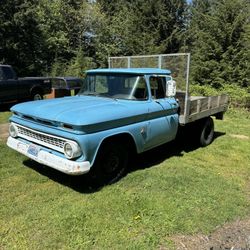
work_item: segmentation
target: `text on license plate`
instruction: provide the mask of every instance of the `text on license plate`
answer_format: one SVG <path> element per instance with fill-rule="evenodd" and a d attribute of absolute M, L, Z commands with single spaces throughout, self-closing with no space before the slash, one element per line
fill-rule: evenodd
<path fill-rule="evenodd" d="M 33 144 L 30 144 L 27 151 L 28 153 L 29 154 L 37 157 L 38 155 L 38 153 L 40 149 L 40 147 Z"/>

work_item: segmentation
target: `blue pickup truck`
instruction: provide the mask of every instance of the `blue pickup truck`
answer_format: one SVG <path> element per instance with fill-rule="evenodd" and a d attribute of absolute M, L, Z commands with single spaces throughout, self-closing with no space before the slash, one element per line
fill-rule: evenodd
<path fill-rule="evenodd" d="M 182 118 L 181 99 L 177 100 L 176 84 L 171 75 L 170 71 L 166 69 L 150 68 L 118 68 L 114 69 L 97 69 L 87 71 L 84 85 L 77 96 L 17 104 L 11 109 L 13 113 L 10 119 L 8 146 L 13 149 L 40 163 L 70 175 L 79 175 L 87 173 L 98 178 L 105 183 L 110 183 L 120 178 L 125 172 L 130 154 L 141 153 L 175 139 L 179 126 L 184 126 L 187 122 L 197 126 L 201 145 L 206 146 L 212 142 L 214 130 L 213 120 L 209 115 L 214 115 L 220 119 L 227 106 L 227 99 L 222 103 L 217 99 L 217 107 L 209 107 L 209 113 L 205 109 L 202 116 L 192 118 L 192 114 L 189 114 L 190 120 Z"/>

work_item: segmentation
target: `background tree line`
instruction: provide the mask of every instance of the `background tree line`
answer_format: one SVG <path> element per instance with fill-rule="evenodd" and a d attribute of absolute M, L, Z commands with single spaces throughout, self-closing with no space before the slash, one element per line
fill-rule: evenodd
<path fill-rule="evenodd" d="M 191 81 L 194 85 L 194 90 L 198 92 L 225 88 L 229 91 L 238 90 L 249 100 L 250 74 L 250 0 L 194 0 L 189 4 L 184 0 L 150 0 L 146 1 L 140 0 L 98 0 L 94 1 L 72 0 L 2 0 L 0 11 L 0 62 L 13 65 L 17 72 L 22 76 L 55 75 L 81 75 L 84 70 L 90 68 L 107 66 L 107 60 L 108 56 L 164 53 L 191 52 L 192 56 L 191 69 Z"/>

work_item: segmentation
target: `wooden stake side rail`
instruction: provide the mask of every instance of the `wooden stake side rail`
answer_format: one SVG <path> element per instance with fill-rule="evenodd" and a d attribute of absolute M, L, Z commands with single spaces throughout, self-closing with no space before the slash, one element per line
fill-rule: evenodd
<path fill-rule="evenodd" d="M 198 120 L 212 115 L 217 115 L 217 117 L 221 117 L 218 114 L 225 112 L 227 109 L 229 100 L 228 95 L 225 94 L 217 96 L 201 97 L 196 96 L 192 96 L 188 99 L 187 106 L 188 114 L 186 118 L 184 115 L 184 98 L 185 96 L 181 93 L 177 93 L 177 99 L 179 100 L 180 110 L 180 116 L 179 120 L 180 124 L 184 124 Z"/>

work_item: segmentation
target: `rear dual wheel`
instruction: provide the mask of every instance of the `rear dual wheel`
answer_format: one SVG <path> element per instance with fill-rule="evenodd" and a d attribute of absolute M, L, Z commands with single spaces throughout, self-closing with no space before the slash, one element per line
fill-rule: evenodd
<path fill-rule="evenodd" d="M 204 147 L 208 145 L 213 141 L 214 135 L 214 123 L 212 118 L 210 117 L 209 117 L 202 121 L 202 122 L 200 126 L 200 130 L 199 141 L 201 146 Z"/>

